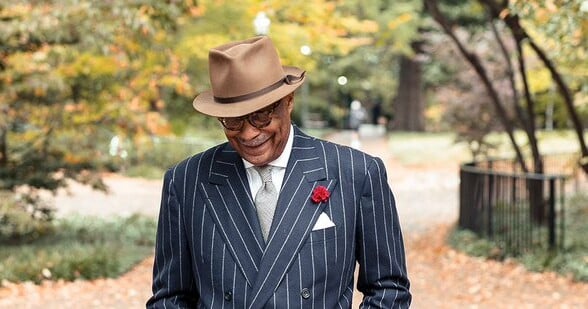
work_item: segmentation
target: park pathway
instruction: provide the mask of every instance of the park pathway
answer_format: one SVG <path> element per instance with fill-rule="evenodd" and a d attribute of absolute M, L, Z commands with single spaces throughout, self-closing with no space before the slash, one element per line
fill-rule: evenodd
<path fill-rule="evenodd" d="M 551 273 L 540 274 L 528 272 L 522 267 L 511 262 L 500 263 L 467 256 L 452 249 L 445 244 L 445 239 L 458 215 L 458 162 L 450 161 L 435 164 L 406 166 L 397 161 L 389 152 L 387 141 L 380 138 L 367 138 L 362 140 L 361 150 L 380 157 L 386 162 L 390 185 L 395 195 L 406 244 L 409 274 L 412 284 L 413 308 L 588 308 L 588 284 L 581 284 Z M 22 284 L 8 284 L 0 290 L 0 308 L 142 308 L 150 293 L 152 258 L 151 256 L 120 278 L 70 282 L 46 282 L 39 286 L 28 283 Z M 70 195 L 63 192 L 55 198 L 61 216 L 77 212 L 101 216 L 130 214 L 137 212 L 153 216 L 157 215 L 159 205 L 161 182 L 157 180 L 132 179 L 115 175 L 105 177 L 112 191 L 108 196 L 77 185 L 72 186 Z M 341 132 L 328 137 L 332 141 L 350 145 L 350 132 Z M 358 293 L 355 298 L 356 308 L 360 298 Z"/>

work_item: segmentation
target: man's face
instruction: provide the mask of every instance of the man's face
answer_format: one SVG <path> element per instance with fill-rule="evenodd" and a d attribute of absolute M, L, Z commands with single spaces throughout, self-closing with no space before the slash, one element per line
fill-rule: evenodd
<path fill-rule="evenodd" d="M 256 128 L 245 118 L 242 128 L 237 131 L 229 130 L 224 128 L 225 134 L 229 142 L 240 155 L 243 158 L 256 166 L 261 166 L 265 165 L 279 157 L 284 149 L 288 139 L 291 122 L 291 114 L 294 105 L 293 94 L 290 94 L 281 99 L 271 114 L 271 122 L 266 126 L 262 128 Z"/>

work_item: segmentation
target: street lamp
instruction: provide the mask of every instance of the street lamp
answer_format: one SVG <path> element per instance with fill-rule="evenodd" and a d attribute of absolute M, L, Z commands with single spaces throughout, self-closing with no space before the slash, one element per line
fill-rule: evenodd
<path fill-rule="evenodd" d="M 337 97 L 342 96 L 343 96 L 343 100 L 345 108 L 347 107 L 347 103 L 345 99 L 345 94 L 343 90 L 341 89 L 347 84 L 348 80 L 347 77 L 345 75 L 341 75 L 337 77 L 336 81 L 339 86 L 340 86 L 337 92 Z M 341 122 L 340 126 L 341 128 L 345 128 L 345 117 L 341 117 Z"/>
<path fill-rule="evenodd" d="M 265 35 L 263 36 L 268 35 L 271 22 L 266 13 L 262 11 L 258 13 L 257 14 L 253 22 L 254 27 L 255 29 L 255 33 L 258 35 Z"/>
<path fill-rule="evenodd" d="M 300 51 L 302 55 L 307 56 L 311 55 L 312 54 L 312 50 L 310 46 L 306 45 L 304 45 L 300 47 Z"/>

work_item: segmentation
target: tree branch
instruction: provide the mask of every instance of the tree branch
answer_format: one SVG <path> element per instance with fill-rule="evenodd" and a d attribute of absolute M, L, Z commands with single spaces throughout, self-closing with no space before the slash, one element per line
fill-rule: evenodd
<path fill-rule="evenodd" d="M 436 0 L 424 0 L 425 4 L 425 8 L 443 29 L 456 45 L 461 53 L 474 69 L 482 81 L 487 91 L 496 110 L 497 114 L 505 129 L 515 152 L 517 160 L 524 172 L 528 172 L 528 169 L 523 157 L 520 149 L 514 137 L 514 128 L 512 123 L 508 116 L 500 98 L 489 77 L 485 68 L 477 56 L 466 48 L 464 43 L 460 40 L 454 32 L 452 24 L 439 9 L 438 4 Z"/>

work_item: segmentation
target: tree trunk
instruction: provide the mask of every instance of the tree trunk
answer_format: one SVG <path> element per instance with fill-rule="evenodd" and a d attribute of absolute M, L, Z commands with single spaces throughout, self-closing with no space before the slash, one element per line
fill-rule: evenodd
<path fill-rule="evenodd" d="M 7 142 L 7 132 L 4 128 L 0 128 L 0 168 L 6 168 L 8 163 Z"/>
<path fill-rule="evenodd" d="M 422 92 L 422 64 L 418 61 L 412 58 L 406 56 L 402 56 L 400 62 L 400 74 L 397 95 L 393 103 L 394 114 L 393 129 L 405 131 L 424 131 L 424 102 Z"/>
<path fill-rule="evenodd" d="M 533 171 L 540 174 L 543 173 L 543 162 L 539 152 L 537 139 L 535 134 L 536 128 L 534 117 L 534 101 L 531 96 L 529 89 L 524 56 L 521 44 L 521 42 L 514 38 L 517 51 L 517 56 L 520 75 L 523 82 L 525 98 L 527 103 L 527 115 L 523 112 L 520 106 L 518 91 L 516 86 L 513 66 L 507 49 L 499 33 L 494 24 L 494 20 L 490 18 L 489 22 L 496 40 L 499 44 L 503 56 L 506 64 L 513 97 L 513 105 L 515 109 L 518 120 L 524 128 L 528 138 L 533 157 Z M 533 221 L 540 224 L 545 221 L 545 207 L 543 199 L 543 186 L 542 182 L 535 180 L 527 180 L 527 187 L 530 203 L 529 214 Z"/>

